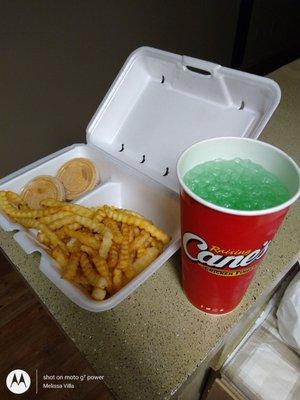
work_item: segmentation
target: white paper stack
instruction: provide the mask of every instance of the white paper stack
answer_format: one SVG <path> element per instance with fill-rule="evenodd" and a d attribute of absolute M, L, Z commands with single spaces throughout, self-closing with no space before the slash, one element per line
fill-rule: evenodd
<path fill-rule="evenodd" d="M 276 309 L 274 309 L 262 324 L 250 337 L 242 346 L 232 359 L 230 360 L 222 370 L 222 374 L 234 384 L 249 400 L 253 399 L 270 400 L 293 400 L 300 399 L 300 359 L 296 353 L 284 343 L 277 329 Z"/>

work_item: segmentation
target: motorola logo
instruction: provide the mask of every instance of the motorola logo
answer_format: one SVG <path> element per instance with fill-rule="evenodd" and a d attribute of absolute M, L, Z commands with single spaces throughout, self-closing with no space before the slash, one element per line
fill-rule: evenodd
<path fill-rule="evenodd" d="M 31 385 L 31 381 L 30 377 L 26 371 L 19 369 L 17 369 L 12 371 L 7 375 L 6 382 L 7 387 L 12 393 L 17 394 L 21 394 L 27 391 Z"/>

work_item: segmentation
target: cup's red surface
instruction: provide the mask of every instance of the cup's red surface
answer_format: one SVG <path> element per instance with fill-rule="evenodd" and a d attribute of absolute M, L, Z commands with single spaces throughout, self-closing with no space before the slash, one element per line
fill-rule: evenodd
<path fill-rule="evenodd" d="M 181 188 L 181 227 L 182 249 L 182 268 L 183 288 L 188 298 L 194 306 L 208 313 L 217 314 L 227 313 L 232 310 L 238 305 L 245 293 L 258 267 L 268 250 L 271 241 L 288 211 L 288 207 L 277 212 L 254 216 L 237 215 L 219 211 L 198 202 Z"/>

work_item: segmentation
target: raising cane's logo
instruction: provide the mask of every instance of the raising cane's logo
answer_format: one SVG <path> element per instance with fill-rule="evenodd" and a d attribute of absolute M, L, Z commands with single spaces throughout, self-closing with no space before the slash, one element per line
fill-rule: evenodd
<path fill-rule="evenodd" d="M 255 268 L 258 260 L 264 256 L 267 251 L 271 241 L 264 242 L 261 248 L 253 250 L 225 250 L 215 245 L 209 246 L 204 239 L 197 235 L 189 232 L 186 232 L 183 236 L 183 248 L 186 255 L 191 261 L 206 269 L 209 272 L 218 275 L 226 276 L 227 275 L 242 275 L 249 272 Z"/>

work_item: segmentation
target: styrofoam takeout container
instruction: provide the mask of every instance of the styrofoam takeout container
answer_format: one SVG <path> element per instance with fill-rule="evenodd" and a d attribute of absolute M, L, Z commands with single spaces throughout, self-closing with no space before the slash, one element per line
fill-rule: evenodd
<path fill-rule="evenodd" d="M 12 190 L 18 193 L 29 180 L 38 175 L 55 175 L 62 164 L 74 157 L 87 157 L 95 163 L 99 171 L 101 182 L 97 187 L 74 202 L 89 206 L 109 204 L 138 211 L 172 236 L 172 240 L 156 260 L 112 297 L 101 302 L 91 299 L 82 289 L 60 277 L 59 266 L 35 240 L 35 234 L 8 220 L 4 215 L 0 213 L 0 226 L 7 231 L 19 230 L 13 237 L 28 254 L 37 251 L 41 253 L 40 269 L 68 298 L 84 309 L 97 312 L 112 309 L 130 294 L 162 265 L 180 246 L 178 183 L 176 176 L 176 161 L 181 152 L 199 140 L 214 137 L 229 136 L 257 138 L 279 103 L 280 97 L 280 88 L 273 80 L 222 67 L 212 63 L 151 48 L 143 47 L 132 52 L 99 107 L 87 128 L 87 144 L 75 144 L 50 155 L 0 180 L 0 190 Z"/>

